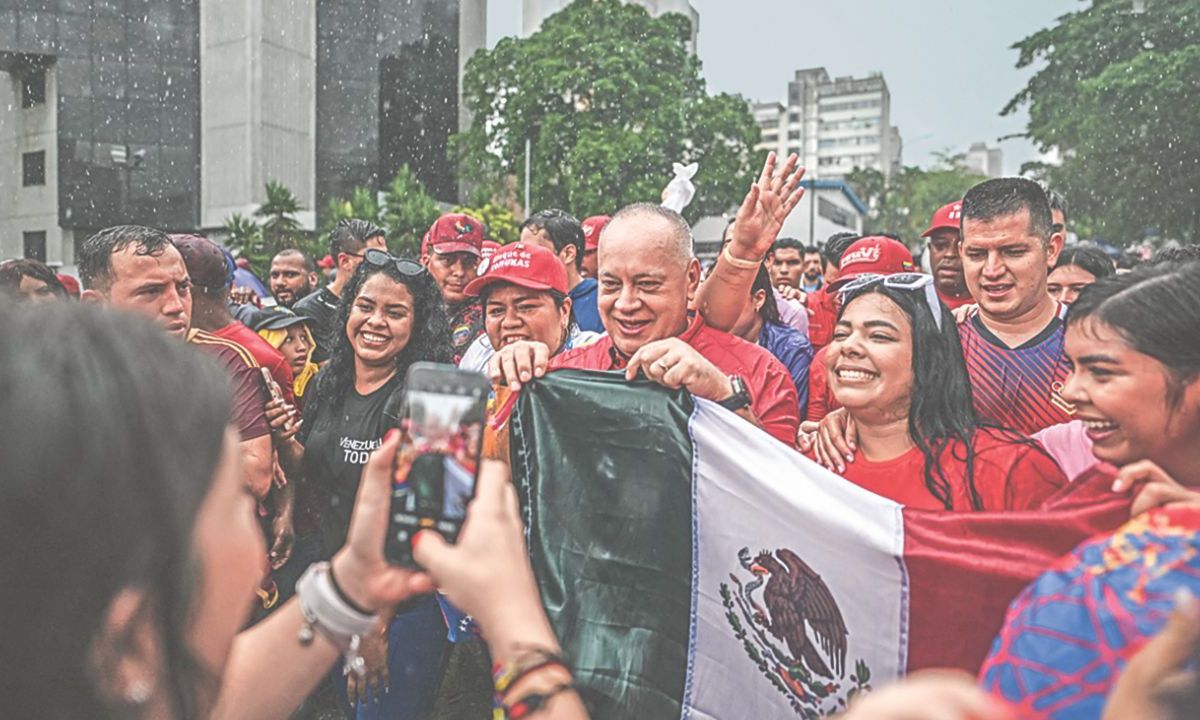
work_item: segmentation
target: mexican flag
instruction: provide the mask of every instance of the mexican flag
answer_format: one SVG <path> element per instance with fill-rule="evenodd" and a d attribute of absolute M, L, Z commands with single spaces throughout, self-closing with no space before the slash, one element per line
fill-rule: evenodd
<path fill-rule="evenodd" d="M 1098 475 L 1079 480 L 1038 512 L 953 514 L 912 511 L 836 477 L 720 406 L 646 383 L 626 383 L 620 374 L 559 370 L 522 390 L 509 425 L 513 477 L 521 496 L 533 565 L 547 610 L 594 718 L 815 718 L 838 711 L 855 695 L 921 667 L 957 667 L 977 671 L 1012 599 L 1053 560 L 1093 534 L 1116 528 L 1128 515 L 1127 502 L 1107 493 L 1108 479 Z"/>

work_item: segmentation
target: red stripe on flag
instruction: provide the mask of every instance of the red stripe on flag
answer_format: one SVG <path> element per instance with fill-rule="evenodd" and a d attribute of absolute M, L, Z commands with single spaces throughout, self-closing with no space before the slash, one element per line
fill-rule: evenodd
<path fill-rule="evenodd" d="M 1111 493 L 1112 473 L 1098 468 L 1084 474 L 1034 511 L 970 513 L 948 513 L 904 509 L 905 561 L 909 578 L 909 622 L 908 671 L 933 667 L 955 667 L 976 674 L 984 661 L 1012 600 L 1057 559 L 1096 534 L 1111 532 L 1129 519 L 1130 497 Z"/>

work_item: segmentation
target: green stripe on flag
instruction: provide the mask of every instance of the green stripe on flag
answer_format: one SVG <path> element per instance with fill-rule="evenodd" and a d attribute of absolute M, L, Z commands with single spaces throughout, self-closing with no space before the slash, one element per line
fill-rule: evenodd
<path fill-rule="evenodd" d="M 679 718 L 688 662 L 692 569 L 692 446 L 687 428 L 694 402 L 686 392 L 672 392 L 647 382 L 625 383 L 622 373 L 558 371 L 524 387 L 511 422 L 512 469 L 526 521 L 531 557 L 547 612 L 594 718 Z"/>

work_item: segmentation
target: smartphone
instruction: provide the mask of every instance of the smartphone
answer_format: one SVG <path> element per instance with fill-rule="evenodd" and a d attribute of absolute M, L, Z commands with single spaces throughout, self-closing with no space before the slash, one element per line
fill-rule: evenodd
<path fill-rule="evenodd" d="M 449 542 L 455 542 L 466 515 L 467 505 L 474 496 L 482 449 L 482 438 L 491 384 L 482 374 L 460 370 L 454 366 L 417 362 L 407 372 L 404 399 L 399 421 L 403 436 L 397 457 L 413 457 L 407 477 L 393 476 L 391 509 L 385 551 L 386 557 L 393 563 L 414 567 L 411 548 L 412 537 L 421 530 L 430 529 L 439 533 Z"/>
<path fill-rule="evenodd" d="M 284 398 L 280 387 L 273 377 L 269 369 L 263 366 L 260 370 L 266 386 L 273 400 L 282 402 Z"/>

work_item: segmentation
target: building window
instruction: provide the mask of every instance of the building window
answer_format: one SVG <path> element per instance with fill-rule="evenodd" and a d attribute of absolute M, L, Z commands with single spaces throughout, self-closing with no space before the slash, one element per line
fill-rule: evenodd
<path fill-rule="evenodd" d="M 797 140 L 801 139 L 801 131 L 797 130 L 788 130 L 788 140 Z"/>
<path fill-rule="evenodd" d="M 23 255 L 25 258 L 34 259 L 44 263 L 46 260 L 46 231 L 27 231 L 23 233 Z"/>
<path fill-rule="evenodd" d="M 30 108 L 45 104 L 46 100 L 45 70 L 39 68 L 28 70 L 22 77 L 22 108 Z"/>
<path fill-rule="evenodd" d="M 22 154 L 22 168 L 23 186 L 40 186 L 45 185 L 45 151 L 38 151 Z"/>

